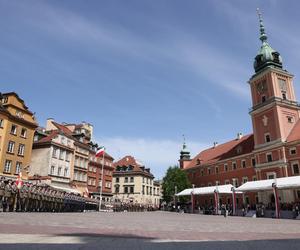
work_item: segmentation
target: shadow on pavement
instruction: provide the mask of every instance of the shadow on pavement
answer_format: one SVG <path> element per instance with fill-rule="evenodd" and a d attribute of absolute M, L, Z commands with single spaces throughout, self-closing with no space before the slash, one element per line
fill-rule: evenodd
<path fill-rule="evenodd" d="M 145 237 L 141 237 L 133 235 L 113 235 L 91 234 L 60 234 L 56 235 L 50 235 L 45 238 L 42 236 L 36 240 L 36 238 L 29 239 L 30 237 L 25 239 L 26 243 L 22 243 L 22 239 L 18 239 L 17 234 L 15 243 L 1 243 L 5 237 L 0 238 L 0 249 L 11 250 L 21 249 L 26 250 L 36 249 L 43 250 L 47 249 L 60 250 L 77 250 L 89 249 L 87 250 L 102 249 L 168 249 L 176 249 L 180 250 L 185 249 L 199 249 L 204 250 L 208 249 L 235 250 L 252 250 L 261 249 L 265 250 L 300 249 L 300 239 L 265 240 L 241 241 L 172 241 L 162 240 Z"/>

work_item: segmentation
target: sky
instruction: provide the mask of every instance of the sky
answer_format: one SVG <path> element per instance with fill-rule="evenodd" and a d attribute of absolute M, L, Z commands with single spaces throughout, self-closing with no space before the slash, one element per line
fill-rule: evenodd
<path fill-rule="evenodd" d="M 282 55 L 284 68 L 296 76 L 294 80 L 296 96 L 300 96 L 299 80 L 300 42 L 299 16 L 300 2 L 296 0 L 254 0 L 250 1 L 236 0 L 159 0 L 117 0 L 74 0 L 28 1 L 0 0 L 0 92 L 16 92 L 25 102 L 31 111 L 35 112 L 40 126 L 45 126 L 46 118 L 54 118 L 57 122 L 78 123 L 85 121 L 94 125 L 94 140 L 107 148 L 107 152 L 117 160 L 126 155 L 132 155 L 152 170 L 156 178 L 162 178 L 169 166 L 177 164 L 184 136 L 192 157 L 215 142 L 222 143 L 235 138 L 238 132 L 245 134 L 252 133 L 251 119 L 248 113 L 251 103 L 250 89 L 247 82 L 254 73 L 253 61 L 260 47 L 259 34 L 259 25 L 256 8 L 261 8 L 269 44 Z"/>

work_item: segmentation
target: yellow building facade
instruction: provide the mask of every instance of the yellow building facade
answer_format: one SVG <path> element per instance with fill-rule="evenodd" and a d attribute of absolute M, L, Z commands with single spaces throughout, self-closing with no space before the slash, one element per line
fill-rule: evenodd
<path fill-rule="evenodd" d="M 20 97 L 16 93 L 12 92 L 10 93 L 6 93 L 1 96 L 0 103 L 0 175 L 15 178 L 21 171 L 24 179 L 27 178 L 30 165 L 32 148 L 34 132 L 37 126 L 37 123 L 33 113 L 28 108 Z"/>

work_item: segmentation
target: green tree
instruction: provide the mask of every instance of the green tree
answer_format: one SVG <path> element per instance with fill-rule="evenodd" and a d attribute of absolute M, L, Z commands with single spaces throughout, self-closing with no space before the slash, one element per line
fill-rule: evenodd
<path fill-rule="evenodd" d="M 170 166 L 167 171 L 165 176 L 163 179 L 162 187 L 163 189 L 163 200 L 167 202 L 168 203 L 172 201 L 173 201 L 174 197 L 175 189 L 177 189 L 177 193 L 178 193 L 183 190 L 192 186 L 188 179 L 186 172 L 182 170 L 177 166 Z M 182 200 L 182 198 L 179 199 Z"/>

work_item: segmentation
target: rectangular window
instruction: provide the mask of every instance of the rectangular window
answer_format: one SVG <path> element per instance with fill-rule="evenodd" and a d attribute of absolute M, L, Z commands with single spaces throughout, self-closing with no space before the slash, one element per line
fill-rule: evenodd
<path fill-rule="evenodd" d="M 266 143 L 271 141 L 270 134 L 268 133 L 266 134 L 265 135 L 265 141 Z"/>
<path fill-rule="evenodd" d="M 239 184 L 238 183 L 238 179 L 234 178 L 232 180 L 232 185 L 237 188 Z"/>
<path fill-rule="evenodd" d="M 4 123 L 3 119 L 0 119 L 0 128 L 3 128 L 3 123 Z"/>
<path fill-rule="evenodd" d="M 124 193 L 128 193 L 128 187 L 126 187 L 128 186 L 124 187 Z"/>
<path fill-rule="evenodd" d="M 295 147 L 291 148 L 290 149 L 290 155 L 295 155 L 297 152 Z"/>
<path fill-rule="evenodd" d="M 292 166 L 293 170 L 293 173 L 296 175 L 300 174 L 299 173 L 299 167 L 298 163 L 294 163 Z"/>
<path fill-rule="evenodd" d="M 253 158 L 251 159 L 252 163 L 252 166 L 255 167 L 256 166 L 256 162 L 255 158 Z"/>
<path fill-rule="evenodd" d="M 10 133 L 14 135 L 18 134 L 17 133 L 17 126 L 15 125 L 13 125 L 12 124 Z"/>
<path fill-rule="evenodd" d="M 21 133 L 21 137 L 26 138 L 27 132 L 28 131 L 24 128 L 22 128 Z"/>
<path fill-rule="evenodd" d="M 130 182 L 133 183 L 134 181 L 134 177 L 130 177 Z"/>
<path fill-rule="evenodd" d="M 243 177 L 242 182 L 243 180 L 243 184 L 247 182 L 248 181 L 248 177 Z"/>
<path fill-rule="evenodd" d="M 145 192 L 145 186 L 143 184 L 142 189 L 142 193 L 144 196 Z"/>
<path fill-rule="evenodd" d="M 134 191 L 134 186 L 130 186 L 130 193 L 132 193 L 133 195 Z"/>
<path fill-rule="evenodd" d="M 227 172 L 228 170 L 228 165 L 226 164 L 224 164 L 224 171 Z"/>
<path fill-rule="evenodd" d="M 67 177 L 68 175 L 68 170 L 67 166 L 64 170 L 64 177 Z"/>
<path fill-rule="evenodd" d="M 55 170 L 55 166 L 51 166 L 50 173 L 50 175 L 54 175 Z"/>
<path fill-rule="evenodd" d="M 219 172 L 219 171 L 218 167 L 215 168 L 216 174 L 220 173 Z"/>
<path fill-rule="evenodd" d="M 118 193 L 119 193 L 119 186 L 115 186 L 115 192 Z"/>
<path fill-rule="evenodd" d="M 11 141 L 9 141 L 7 151 L 9 153 L 14 153 L 14 148 L 15 142 Z"/>
<path fill-rule="evenodd" d="M 125 181 L 123 182 L 128 183 L 128 177 L 125 177 Z"/>
<path fill-rule="evenodd" d="M 273 158 L 272 160 L 272 153 L 269 153 L 265 156 L 267 156 L 267 162 L 272 162 Z"/>
<path fill-rule="evenodd" d="M 242 160 L 241 164 L 242 162 L 242 168 L 246 168 L 246 161 L 244 160 Z"/>
<path fill-rule="evenodd" d="M 209 167 L 208 169 L 208 175 L 212 174 L 211 173 L 211 169 Z"/>
<path fill-rule="evenodd" d="M 233 162 L 232 165 L 233 170 L 236 170 L 237 167 L 236 162 Z"/>
<path fill-rule="evenodd" d="M 282 91 L 282 99 L 285 100 L 287 99 L 286 95 L 286 91 Z"/>
<path fill-rule="evenodd" d="M 19 144 L 18 153 L 19 156 L 24 156 L 25 146 L 24 144 Z"/>
<path fill-rule="evenodd" d="M 60 150 L 59 159 L 63 160 L 64 158 L 64 153 L 65 151 L 61 149 Z"/>
<path fill-rule="evenodd" d="M 16 167 L 15 174 L 19 174 L 21 170 L 21 164 L 23 163 L 19 162 L 16 162 Z"/>
<path fill-rule="evenodd" d="M 293 117 L 289 116 L 287 116 L 288 123 L 293 123 L 294 121 Z"/>
<path fill-rule="evenodd" d="M 225 185 L 231 184 L 230 183 L 230 181 L 229 180 L 225 180 Z"/>
<path fill-rule="evenodd" d="M 201 170 L 201 176 L 204 176 L 204 172 L 205 171 Z"/>
<path fill-rule="evenodd" d="M 57 148 L 53 147 L 52 156 L 53 158 L 57 158 Z"/>
<path fill-rule="evenodd" d="M 5 162 L 4 171 L 2 172 L 6 173 L 10 173 L 11 171 L 12 161 L 10 160 L 6 160 Z"/>
<path fill-rule="evenodd" d="M 264 94 L 261 98 L 263 104 L 266 100 L 266 96 Z"/>
<path fill-rule="evenodd" d="M 71 153 L 66 151 L 66 161 L 70 162 L 70 159 Z"/>
<path fill-rule="evenodd" d="M 253 176 L 252 180 L 255 181 L 257 181 L 257 177 L 255 176 Z"/>
<path fill-rule="evenodd" d="M 57 174 L 59 177 L 61 174 L 62 167 L 58 167 Z"/>

